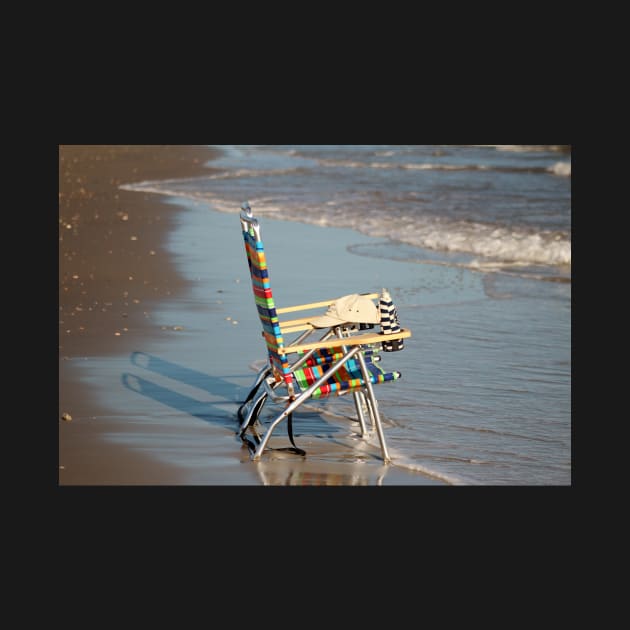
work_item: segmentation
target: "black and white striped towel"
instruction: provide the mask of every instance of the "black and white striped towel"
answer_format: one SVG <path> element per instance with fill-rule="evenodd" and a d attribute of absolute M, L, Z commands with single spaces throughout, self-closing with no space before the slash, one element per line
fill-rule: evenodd
<path fill-rule="evenodd" d="M 379 301 L 379 306 L 381 333 L 385 335 L 400 332 L 400 327 L 396 308 L 387 289 L 384 288 Z M 391 341 L 382 341 L 382 347 L 383 351 L 390 352 L 404 349 L 404 340 L 399 339 Z"/>

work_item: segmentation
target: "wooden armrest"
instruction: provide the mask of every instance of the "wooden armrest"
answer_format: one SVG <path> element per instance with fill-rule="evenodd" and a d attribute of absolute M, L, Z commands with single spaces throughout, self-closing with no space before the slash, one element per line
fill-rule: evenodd
<path fill-rule="evenodd" d="M 283 334 L 307 330 L 320 330 L 323 332 L 328 328 L 317 328 L 308 322 L 315 317 L 314 316 L 302 318 L 280 322 L 279 321 L 279 325 Z"/>
<path fill-rule="evenodd" d="M 335 302 L 338 298 L 334 298 L 329 300 L 325 301 L 311 303 L 280 308 L 276 308 L 276 313 L 281 314 L 317 308 L 328 306 Z M 368 293 L 364 294 L 360 294 L 371 299 L 379 298 L 381 294 L 375 293 Z"/>
<path fill-rule="evenodd" d="M 283 332 L 286 332 L 285 328 L 296 326 L 300 326 L 304 324 L 308 324 L 315 316 L 309 316 L 311 317 L 306 317 L 290 320 L 283 321 L 279 321 L 279 325 Z"/>
<path fill-rule="evenodd" d="M 400 332 L 388 334 L 370 333 L 341 338 L 337 337 L 322 341 L 303 343 L 285 347 L 283 351 L 287 354 L 315 349 L 329 349 L 343 345 L 347 346 L 364 345 L 384 342 L 412 337 L 411 331 L 407 329 L 401 329 Z"/>

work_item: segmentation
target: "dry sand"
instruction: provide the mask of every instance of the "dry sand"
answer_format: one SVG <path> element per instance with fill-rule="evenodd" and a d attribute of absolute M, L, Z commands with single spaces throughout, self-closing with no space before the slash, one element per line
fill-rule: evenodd
<path fill-rule="evenodd" d="M 164 236 L 171 227 L 177 208 L 163 203 L 159 196 L 119 190 L 119 184 L 152 179 L 198 176 L 209 171 L 202 165 L 215 154 L 211 150 L 201 147 L 149 146 L 145 147 L 87 146 L 61 146 L 59 153 L 59 256 L 60 356 L 67 357 L 117 352 L 133 345 L 134 340 L 125 338 L 113 347 L 112 337 L 125 328 L 139 330 L 149 335 L 151 326 L 145 315 L 154 300 L 172 299 L 187 286 L 185 280 L 177 274 L 163 247 Z"/>

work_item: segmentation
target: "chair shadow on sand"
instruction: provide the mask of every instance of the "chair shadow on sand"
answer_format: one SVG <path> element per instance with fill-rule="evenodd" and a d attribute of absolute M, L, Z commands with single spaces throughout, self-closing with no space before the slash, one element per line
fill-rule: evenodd
<path fill-rule="evenodd" d="M 242 378 L 243 374 L 218 377 L 203 373 L 140 351 L 135 351 L 130 356 L 130 361 L 133 366 L 173 381 L 173 388 L 165 386 L 135 373 L 125 372 L 121 375 L 122 384 L 127 389 L 200 420 L 221 426 L 234 433 L 235 442 L 244 445 L 238 435 L 237 409 L 249 390 L 226 379 L 231 377 Z M 386 473 L 386 468 L 376 470 L 352 467 L 347 474 L 337 471 L 304 472 L 302 457 L 292 456 L 276 461 L 257 462 L 256 469 L 264 485 L 379 485 Z M 337 442 L 334 434 L 343 430 L 330 423 L 316 411 L 303 410 L 300 415 L 300 430 L 294 435 L 316 435 Z M 175 390 L 179 383 L 184 389 L 192 387 L 205 391 L 218 399 L 213 401 L 201 400 Z"/>
<path fill-rule="evenodd" d="M 212 376 L 140 351 L 134 351 L 130 357 L 131 364 L 145 370 L 170 379 L 174 382 L 206 391 L 220 399 L 215 401 L 201 401 L 136 374 L 126 372 L 121 375 L 122 384 L 128 389 L 204 421 L 232 427 L 235 425 L 237 398 L 242 392 L 243 388 L 222 378 Z M 232 404 L 236 407 L 233 413 L 223 408 L 227 404 Z"/>
<path fill-rule="evenodd" d="M 243 374 L 216 377 L 160 358 L 140 351 L 135 351 L 130 356 L 131 365 L 172 380 L 175 388 L 177 383 L 205 391 L 218 399 L 213 401 L 202 401 L 138 375 L 126 372 L 121 375 L 122 384 L 128 389 L 204 421 L 225 426 L 236 433 L 238 428 L 237 410 L 249 390 L 225 379 L 230 377 L 243 378 Z M 334 434 L 341 429 L 329 423 L 317 412 L 302 412 L 301 417 L 303 421 L 298 434 Z"/>

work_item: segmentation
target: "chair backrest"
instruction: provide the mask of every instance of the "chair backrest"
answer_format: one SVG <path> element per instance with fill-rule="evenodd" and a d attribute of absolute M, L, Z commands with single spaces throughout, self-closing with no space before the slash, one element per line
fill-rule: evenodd
<path fill-rule="evenodd" d="M 244 202 L 240 216 L 241 224 L 255 302 L 259 317 L 262 324 L 263 334 L 267 348 L 270 361 L 275 374 L 284 378 L 287 383 L 291 383 L 291 378 L 288 360 L 284 352 L 284 342 L 270 284 L 269 276 L 264 247 L 260 234 L 260 225 L 254 217 L 248 204 Z"/>

